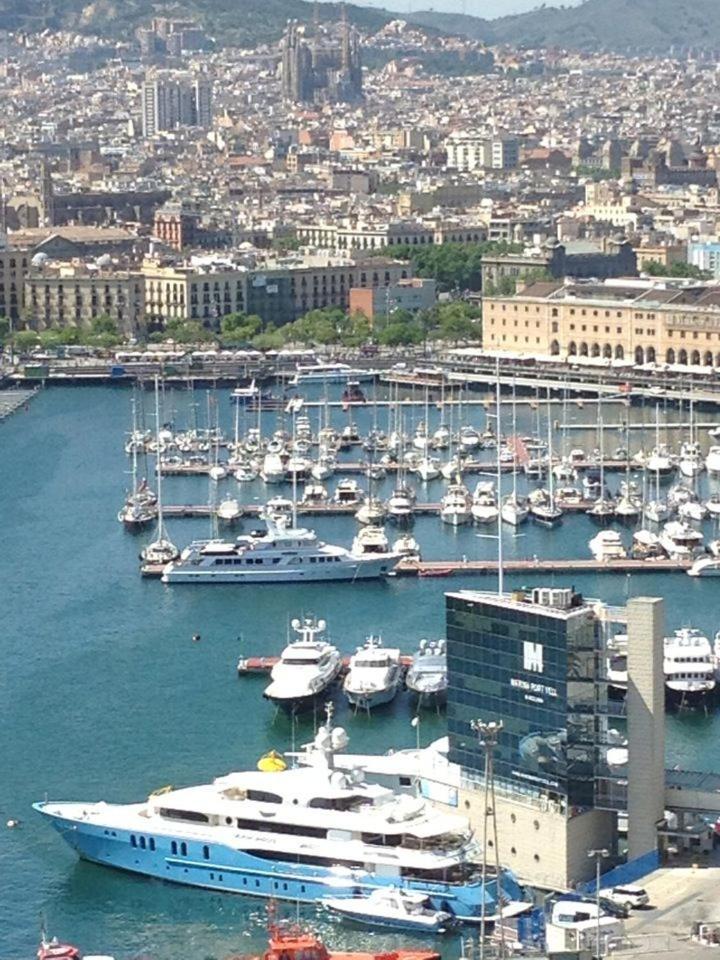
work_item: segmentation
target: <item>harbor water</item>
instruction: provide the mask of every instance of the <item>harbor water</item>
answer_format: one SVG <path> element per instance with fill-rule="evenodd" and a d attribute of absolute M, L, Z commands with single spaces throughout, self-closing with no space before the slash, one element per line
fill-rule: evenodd
<path fill-rule="evenodd" d="M 253 768 L 264 751 L 289 749 L 312 738 L 313 717 L 294 725 L 261 697 L 264 677 L 237 678 L 238 656 L 278 654 L 285 643 L 289 620 L 305 611 L 327 619 L 330 639 L 349 653 L 371 632 L 411 653 L 421 638 L 444 635 L 444 592 L 464 588 L 494 589 L 494 578 L 463 576 L 446 579 L 395 578 L 382 583 L 239 586 L 169 586 L 139 577 L 138 551 L 151 535 L 131 536 L 116 520 L 129 477 L 123 442 L 130 425 L 130 392 L 119 387 L 48 388 L 0 426 L 0 501 L 2 513 L 0 664 L 0 875 L 4 899 L 0 915 L 0 958 L 32 957 L 41 925 L 90 952 L 171 960 L 181 956 L 220 957 L 259 949 L 264 939 L 265 903 L 163 884 L 78 862 L 71 850 L 30 808 L 41 799 L 137 801 L 159 787 L 203 782 L 233 769 Z M 635 575 L 509 576 L 505 585 L 572 584 L 584 594 L 621 605 L 632 594 L 665 597 L 668 629 L 693 624 L 712 638 L 720 627 L 719 581 L 688 578 L 684 573 Z M 687 769 L 720 770 L 720 711 L 668 716 L 667 762 Z M 336 721 L 348 728 L 352 752 L 376 752 L 416 744 L 410 704 L 403 694 L 390 707 L 374 716 L 353 716 L 339 697 Z M 553 531 L 527 523 L 518 534 L 504 530 L 505 557 L 589 557 L 587 543 L 597 528 L 584 516 L 570 516 Z M 425 559 L 492 558 L 498 549 L 489 529 L 447 527 L 435 516 L 423 516 L 412 527 Z M 291 488 L 225 480 L 212 492 L 207 477 L 167 478 L 163 495 L 167 503 L 203 503 L 230 492 L 254 503 Z M 552 416 L 594 425 L 564 438 L 573 446 L 596 447 L 596 405 L 554 407 Z M 305 520 L 326 540 L 349 546 L 358 525 L 352 517 L 322 517 Z M 177 519 L 168 522 L 170 537 L 180 546 L 211 531 L 207 519 Z M 165 398 L 165 417 L 185 426 L 191 414 L 191 395 L 179 392 Z M 648 429 L 632 432 L 631 446 L 652 445 L 654 409 L 622 409 L 622 416 L 643 417 Z M 368 944 L 370 934 L 334 924 L 328 940 L 343 947 Z M 423 744 L 444 734 L 443 718 L 427 712 L 418 729 Z M 376 420 L 387 431 L 387 412 L 369 407 L 352 411 L 362 433 Z M 222 429 L 233 432 L 233 410 L 226 391 L 218 391 L 216 403 Z M 536 414 L 525 405 L 518 408 L 518 432 L 534 430 Z M 476 406 L 452 413 L 484 429 L 486 414 Z M 418 490 L 418 500 L 440 501 L 443 482 Z M 626 439 L 616 432 L 605 440 L 608 455 Z M 407 406 L 405 429 L 425 411 Z M 204 393 L 195 395 L 201 421 L 207 402 Z M 390 936 L 372 935 L 377 946 L 398 942 Z M 342 427 L 347 415 L 334 407 L 333 422 Z M 245 518 L 239 530 L 250 530 L 259 523 Z M 389 478 L 376 491 L 382 495 L 393 487 Z M 607 420 L 622 418 L 608 403 Z M 143 400 L 149 415 L 153 400 L 148 393 Z M 11 818 L 20 822 L 14 830 L 3 826 Z M 315 427 L 322 410 L 310 413 Z M 509 411 L 502 432 L 510 432 Z"/>

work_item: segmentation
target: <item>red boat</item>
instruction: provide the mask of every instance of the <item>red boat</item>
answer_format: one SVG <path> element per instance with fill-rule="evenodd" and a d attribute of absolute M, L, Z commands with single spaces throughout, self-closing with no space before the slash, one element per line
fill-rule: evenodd
<path fill-rule="evenodd" d="M 81 960 L 81 953 L 79 949 L 73 945 L 61 943 L 55 938 L 48 940 L 43 936 L 37 952 L 37 956 L 38 960 Z"/>
<path fill-rule="evenodd" d="M 269 947 L 261 957 L 252 960 L 440 960 L 440 954 L 436 951 L 419 948 L 376 952 L 365 951 L 361 952 L 331 952 L 320 939 L 311 932 L 296 926 L 275 925 L 270 928 Z M 234 958 L 234 960 L 248 960 L 248 958 Z"/>

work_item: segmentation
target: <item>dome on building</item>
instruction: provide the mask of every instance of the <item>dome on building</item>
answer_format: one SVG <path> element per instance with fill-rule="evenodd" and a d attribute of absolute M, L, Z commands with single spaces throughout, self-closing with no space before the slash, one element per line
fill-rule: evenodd
<path fill-rule="evenodd" d="M 103 254 L 96 259 L 96 265 L 101 268 L 108 267 L 112 265 L 112 259 L 110 255 L 106 253 L 107 254 Z"/>
<path fill-rule="evenodd" d="M 31 265 L 35 267 L 41 267 L 45 265 L 50 258 L 46 253 L 40 251 L 33 255 L 31 259 Z"/>

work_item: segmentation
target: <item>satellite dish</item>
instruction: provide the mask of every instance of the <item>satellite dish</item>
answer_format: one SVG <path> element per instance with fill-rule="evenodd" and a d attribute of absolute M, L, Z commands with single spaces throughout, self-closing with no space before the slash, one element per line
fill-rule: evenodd
<path fill-rule="evenodd" d="M 325 630 L 327 625 L 325 620 L 324 619 L 320 619 L 317 625 L 319 630 L 321 631 Z"/>
<path fill-rule="evenodd" d="M 297 630 L 300 628 L 301 624 L 299 618 L 295 618 L 291 621 L 291 625 L 293 629 Z"/>
<path fill-rule="evenodd" d="M 423 651 L 427 648 L 428 644 L 428 643 L 427 639 L 421 639 L 419 647 L 421 651 Z"/>

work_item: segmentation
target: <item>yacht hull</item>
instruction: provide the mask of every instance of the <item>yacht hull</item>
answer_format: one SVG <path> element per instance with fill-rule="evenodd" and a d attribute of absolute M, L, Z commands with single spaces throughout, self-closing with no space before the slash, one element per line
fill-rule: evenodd
<path fill-rule="evenodd" d="M 246 584 L 271 584 L 301 582 L 351 581 L 382 578 L 392 571 L 399 558 L 394 555 L 378 555 L 367 559 L 363 558 L 355 561 L 324 565 L 310 564 L 295 566 L 269 565 L 264 569 L 260 566 L 249 568 L 214 570 L 172 565 L 163 572 L 162 579 L 164 583 L 198 583 L 219 584 L 223 583 Z"/>
<path fill-rule="evenodd" d="M 486 915 L 495 913 L 497 900 L 496 879 L 489 879 L 484 887 L 479 879 L 456 884 L 435 881 L 399 880 L 398 876 L 382 876 L 360 869 L 320 867 L 261 857 L 237 847 L 237 835 L 233 834 L 233 846 L 172 832 L 156 833 L 152 821 L 139 822 L 135 832 L 104 823 L 96 816 L 91 824 L 79 803 L 42 802 L 34 804 L 34 809 L 45 817 L 82 859 L 98 864 L 173 883 L 264 898 L 313 903 L 325 897 L 368 895 L 374 889 L 399 885 L 428 895 L 435 909 L 451 911 L 458 919 L 478 923 L 481 917 L 483 897 L 486 902 Z M 504 894 L 511 899 L 522 899 L 522 891 L 512 875 L 506 872 L 502 879 Z M 63 807 L 73 808 L 74 815 L 63 813 Z M 172 825 L 164 822 L 165 831 L 172 830 Z M 119 809 L 108 804 L 108 812 Z"/>
<path fill-rule="evenodd" d="M 359 710 L 369 710 L 389 703 L 396 697 L 398 690 L 398 684 L 380 689 L 369 691 L 356 691 L 345 689 L 345 695 L 350 705 Z"/>

